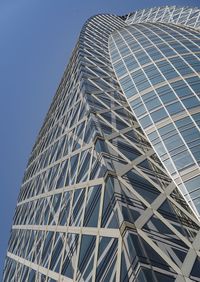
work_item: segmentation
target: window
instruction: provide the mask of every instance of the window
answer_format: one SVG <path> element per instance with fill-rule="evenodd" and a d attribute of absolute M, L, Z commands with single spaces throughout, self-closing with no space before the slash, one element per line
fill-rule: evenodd
<path fill-rule="evenodd" d="M 195 97 L 189 97 L 191 98 L 183 99 L 182 101 L 185 107 L 188 108 L 192 108 L 200 106 L 200 101 Z"/>
<path fill-rule="evenodd" d="M 156 64 L 162 73 L 164 75 L 166 79 L 172 79 L 180 75 L 178 75 L 178 74 L 172 66 L 166 61 L 160 61 L 162 62 L 157 62 Z"/>
<path fill-rule="evenodd" d="M 150 118 L 148 117 L 150 116 L 146 116 L 144 117 L 139 120 L 143 128 L 144 127 L 145 128 L 151 125 L 152 123 Z"/>
<path fill-rule="evenodd" d="M 167 111 L 168 109 L 169 114 L 175 114 L 179 112 L 184 110 L 185 109 L 181 106 L 180 102 L 176 102 L 167 106 L 166 107 Z"/>
<path fill-rule="evenodd" d="M 165 110 L 165 109 L 162 108 L 158 110 L 151 113 L 151 116 L 154 122 L 157 122 L 167 117 L 168 116 Z"/>

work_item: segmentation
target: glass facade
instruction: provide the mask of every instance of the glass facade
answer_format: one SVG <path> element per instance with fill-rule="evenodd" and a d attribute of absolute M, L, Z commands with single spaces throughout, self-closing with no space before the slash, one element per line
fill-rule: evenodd
<path fill-rule="evenodd" d="M 200 129 L 199 125 L 200 99 L 200 35 L 198 31 L 188 29 L 170 24 L 160 23 L 137 23 L 116 31 L 111 35 L 110 42 L 110 50 L 112 63 L 121 87 L 127 98 L 133 111 L 145 133 L 163 164 L 198 217 L 200 210 L 200 182 L 196 181 L 196 187 L 193 183 L 193 177 L 200 177 Z"/>
<path fill-rule="evenodd" d="M 123 17 L 108 15 L 98 15 L 89 19 L 82 28 L 79 39 L 35 143 L 25 173 L 13 221 L 5 264 L 3 282 L 18 281 L 102 281 L 146 281 L 200 281 L 199 269 L 200 265 L 199 249 L 200 223 L 194 215 L 189 205 L 163 166 L 144 133 L 141 124 L 141 118 L 152 121 L 146 113 L 148 109 L 138 101 L 138 107 L 143 106 L 141 117 L 133 113 L 123 92 L 132 97 L 134 92 L 140 99 L 135 86 L 129 78 L 127 70 L 131 73 L 135 73 L 135 82 L 145 81 L 140 91 L 150 95 L 158 95 L 148 90 L 150 83 L 143 75 L 139 62 L 143 60 L 144 67 L 156 69 L 147 55 L 136 46 L 139 61 L 130 53 L 127 44 L 122 49 L 125 63 L 121 62 L 120 52 L 111 52 L 112 61 L 109 55 L 108 45 L 109 37 L 117 35 L 115 30 L 123 31 L 132 15 Z M 187 124 L 182 120 L 189 117 L 184 115 L 181 119 L 174 120 L 173 124 L 180 136 L 185 136 L 182 132 Z M 149 102 L 149 109 L 165 110 L 160 100 L 154 97 L 155 104 Z M 159 76 L 152 76 L 159 88 L 169 85 L 160 80 Z M 194 110 L 192 118 L 192 125 L 199 125 L 199 115 Z M 192 184 L 185 181 L 185 186 L 196 187 L 198 176 L 192 178 Z M 195 79 L 195 75 L 188 75 L 186 79 Z M 113 70 L 120 78 L 118 83 Z M 159 111 L 154 118 L 159 119 Z M 114 40 L 111 45 L 115 50 Z M 154 49 L 151 56 L 156 56 Z M 188 97 L 195 97 L 194 92 Z"/>

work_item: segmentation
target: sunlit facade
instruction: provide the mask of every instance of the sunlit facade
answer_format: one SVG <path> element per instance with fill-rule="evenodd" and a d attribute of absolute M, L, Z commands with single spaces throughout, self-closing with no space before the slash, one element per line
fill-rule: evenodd
<path fill-rule="evenodd" d="M 173 15 L 179 21 L 174 24 L 175 19 L 169 21 L 170 17 L 165 14 L 165 18 L 162 18 L 162 22 L 155 20 L 155 14 L 159 19 L 161 14 L 160 9 L 155 9 L 153 14 L 148 12 L 148 21 L 138 20 L 139 15 L 134 18 L 131 16 L 128 21 L 130 25 L 114 32 L 111 36 L 109 43 L 112 61 L 115 72 L 121 87 L 129 102 L 134 114 L 164 166 L 175 182 L 197 216 L 200 217 L 200 115 L 200 34 L 198 28 L 199 24 L 193 19 L 191 23 L 192 16 L 196 19 L 197 11 L 189 9 L 184 10 L 179 8 L 174 10 Z M 188 22 L 193 25 L 193 29 L 186 28 Z"/>
<path fill-rule="evenodd" d="M 185 198 L 180 192 L 180 188 L 171 177 L 163 165 L 151 139 L 147 135 L 146 130 L 132 107 L 133 97 L 128 97 L 115 65 L 114 50 L 119 43 L 117 37 L 133 27 L 138 29 L 140 24 L 132 23 L 135 12 L 123 17 L 111 15 L 98 15 L 89 19 L 82 28 L 79 39 L 33 148 L 25 173 L 14 217 L 5 265 L 3 282 L 18 281 L 114 281 L 165 281 L 200 281 L 199 270 L 200 266 L 199 249 L 200 223 Z M 176 126 L 176 119 L 172 118 L 170 125 Z M 125 75 L 130 75 L 127 64 Z M 117 63 L 122 64 L 121 54 Z M 129 44 L 129 33 L 125 43 Z M 134 55 L 129 54 L 130 63 Z M 195 127 L 197 123 L 192 117 L 192 121 Z M 156 127 L 151 133 L 158 132 Z M 193 91 L 192 98 L 197 96 Z M 146 28 L 142 24 L 140 29 Z M 176 133 L 182 137 L 181 132 Z M 164 103 L 162 109 L 166 109 Z"/>

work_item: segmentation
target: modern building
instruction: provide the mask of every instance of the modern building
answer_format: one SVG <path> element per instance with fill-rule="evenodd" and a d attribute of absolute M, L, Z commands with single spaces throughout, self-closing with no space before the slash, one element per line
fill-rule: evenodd
<path fill-rule="evenodd" d="M 156 9 L 143 10 L 143 15 L 131 15 L 127 21 L 129 25 L 115 31 L 111 36 L 109 41 L 109 45 L 113 66 L 120 85 L 130 104 L 136 118 L 162 163 L 197 216 L 200 217 L 200 105 L 200 43 L 199 22 L 196 17 L 192 23 L 192 28 L 186 28 L 198 11 L 195 9 L 186 9 L 174 8 L 171 18 L 168 14 L 168 8 L 154 8 Z M 143 20 L 143 18 L 148 17 L 148 20 Z"/>
<path fill-rule="evenodd" d="M 198 60 L 200 14 L 200 10 L 192 8 L 179 8 L 173 6 L 138 11 L 125 16 L 99 15 L 90 18 L 82 28 L 79 39 L 33 148 L 24 176 L 13 221 L 4 271 L 3 281 L 125 281 L 167 281 L 200 281 L 200 222 L 198 216 L 198 194 L 194 197 L 193 190 L 198 191 L 198 150 L 194 149 L 198 145 L 198 135 L 193 136 L 199 128 L 198 109 Z M 179 167 L 174 156 L 184 152 L 184 158 Z M 191 139 L 185 139 L 184 131 L 189 127 L 192 131 Z M 174 95 L 171 104 L 161 97 Z M 171 149 L 167 144 L 166 138 L 175 137 L 171 141 Z M 161 111 L 166 113 L 159 121 L 157 117 Z M 174 112 L 169 112 L 169 106 L 174 104 Z M 154 115 L 154 108 L 160 112 Z M 148 94 L 153 97 L 146 101 Z M 148 104 L 152 101 L 152 110 Z M 184 66 L 180 72 L 182 61 Z M 164 147 L 164 154 L 160 153 Z"/>

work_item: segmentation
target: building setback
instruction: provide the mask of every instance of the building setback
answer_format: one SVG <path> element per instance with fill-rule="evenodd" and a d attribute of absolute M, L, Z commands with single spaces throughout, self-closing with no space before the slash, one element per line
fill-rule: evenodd
<path fill-rule="evenodd" d="M 153 125 L 151 129 L 145 127 L 134 107 L 134 87 L 138 81 L 135 75 L 147 67 L 155 67 L 155 61 L 161 63 L 158 72 L 162 72 L 162 61 L 171 61 L 165 53 L 163 59 L 151 56 L 154 51 L 148 53 L 146 49 L 155 47 L 146 45 L 159 34 L 160 40 L 167 46 L 175 41 L 171 30 L 179 35 L 178 39 L 181 43 L 183 34 L 190 43 L 198 45 L 199 35 L 198 29 L 199 9 L 179 8 L 172 6 L 139 11 L 122 17 L 111 15 L 98 15 L 89 19 L 82 28 L 79 39 L 33 148 L 24 176 L 13 221 L 4 271 L 3 281 L 126 281 L 189 281 L 200 281 L 200 224 L 197 213 L 197 206 L 191 193 L 183 194 L 182 187 L 185 177 L 176 169 L 176 178 L 168 168 L 156 146 L 151 134 L 157 134 L 162 127 L 151 117 L 152 113 L 147 107 L 142 97 L 148 93 L 144 80 L 139 81 L 136 93 Z M 141 60 L 146 56 L 151 59 L 146 66 L 140 65 L 129 70 L 138 52 L 132 51 L 131 40 L 142 48 Z M 198 129 L 199 121 L 192 116 L 199 113 L 192 108 L 192 114 L 187 107 L 180 119 L 191 118 L 190 128 Z M 179 119 L 170 114 L 169 122 L 164 121 L 163 126 L 169 125 L 177 128 L 173 135 L 184 139 L 184 135 L 176 124 Z M 198 76 L 195 61 L 192 67 L 195 74 L 184 77 L 178 71 L 174 83 Z M 196 49 L 184 54 L 180 50 L 175 57 L 182 58 L 198 57 L 199 53 Z M 184 171 L 184 175 L 190 172 L 191 181 L 198 176 L 198 160 L 195 160 L 196 170 Z M 188 142 L 183 141 L 186 147 L 185 156 L 196 158 Z M 130 93 L 121 81 L 124 75 L 129 81 Z M 198 93 L 190 89 L 193 93 L 188 97 L 199 99 Z M 176 101 L 185 107 L 181 97 L 176 94 Z M 160 132 L 158 142 L 165 143 L 165 139 Z M 172 81 L 164 83 L 158 87 L 171 86 Z M 163 102 L 159 109 L 166 110 L 168 105 Z M 167 154 L 169 160 L 174 162 L 170 150 Z M 156 91 L 155 103 L 161 99 Z M 154 82 L 148 87 L 155 91 Z M 146 30 L 150 30 L 149 34 L 145 35 Z M 182 182 L 177 182 L 178 176 Z M 153 77 L 158 78 L 153 72 Z"/>

